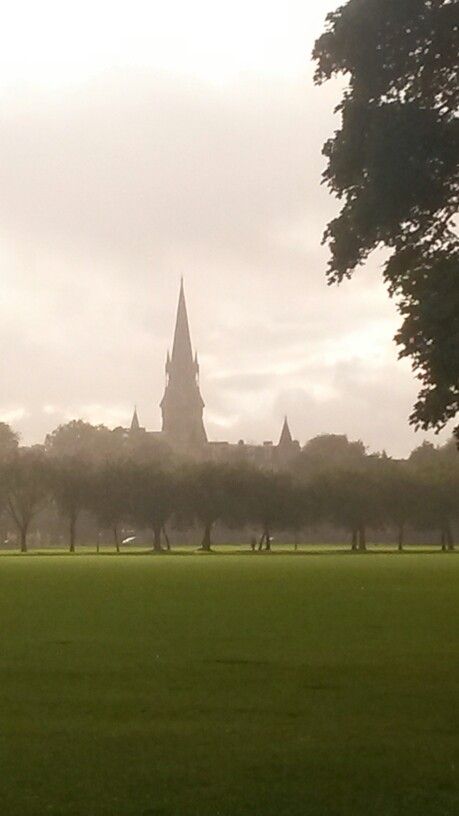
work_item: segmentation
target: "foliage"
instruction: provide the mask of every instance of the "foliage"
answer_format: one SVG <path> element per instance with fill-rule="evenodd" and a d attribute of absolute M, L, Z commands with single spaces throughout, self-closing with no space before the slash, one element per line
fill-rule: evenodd
<path fill-rule="evenodd" d="M 133 468 L 124 459 L 117 459 L 101 464 L 90 473 L 90 488 L 88 497 L 87 506 L 103 529 L 111 529 L 116 550 L 120 552 L 119 531 L 120 524 L 128 518 L 130 511 L 130 492 L 133 486 L 128 483 Z"/>
<path fill-rule="evenodd" d="M 323 151 L 329 162 L 323 178 L 335 195 L 344 202 L 339 216 L 329 223 L 324 239 L 330 246 L 329 282 L 340 282 L 362 264 L 376 247 L 385 246 L 390 252 L 383 271 L 391 295 L 397 297 L 403 322 L 396 336 L 401 356 L 408 356 L 423 385 L 410 420 L 417 426 L 439 428 L 459 410 L 459 243 L 453 224 L 458 198 L 459 120 L 457 116 L 459 93 L 457 52 L 459 45 L 456 4 L 446 0 L 351 0 L 327 17 L 327 31 L 317 40 L 313 54 L 317 64 L 316 79 L 319 83 L 341 73 L 347 77 L 348 85 L 338 109 L 342 116 L 341 127 L 326 143 Z"/>
<path fill-rule="evenodd" d="M 50 459 L 50 480 L 53 497 L 61 514 L 68 520 L 69 528 L 69 549 L 71 553 L 75 551 L 77 521 L 80 514 L 89 504 L 92 490 L 91 479 L 91 463 L 80 456 L 64 455 Z"/>
<path fill-rule="evenodd" d="M 19 435 L 11 429 L 11 427 L 6 423 L 0 421 L 0 462 L 10 459 L 17 452 L 19 440 Z"/>
<path fill-rule="evenodd" d="M 436 448 L 427 442 L 413 451 L 409 460 L 409 465 L 418 478 L 423 491 L 424 500 L 418 509 L 417 522 L 431 529 L 437 529 L 440 534 L 440 541 L 443 550 L 454 548 L 454 536 L 453 531 L 455 523 L 459 520 L 459 458 L 452 441 L 440 448 Z"/>
<path fill-rule="evenodd" d="M 249 516 L 252 522 L 258 524 L 261 528 L 262 534 L 259 545 L 260 550 L 264 544 L 267 551 L 271 550 L 271 533 L 276 529 L 282 529 L 295 528 L 301 525 L 305 508 L 304 498 L 297 484 L 293 482 L 292 478 L 288 473 L 254 470 L 252 476 L 249 487 Z"/>
<path fill-rule="evenodd" d="M 346 435 L 323 434 L 313 438 L 306 443 L 301 452 L 293 463 L 293 469 L 295 473 L 303 477 L 324 471 L 358 467 L 363 463 L 365 455 L 365 447 L 362 441 L 349 441 Z"/>
<path fill-rule="evenodd" d="M 87 461 L 102 461 L 112 458 L 120 452 L 123 441 L 117 433 L 111 431 L 104 425 L 95 426 L 82 420 L 74 420 L 66 424 L 62 425 L 46 436 L 45 443 L 45 449 L 51 456 L 60 456 L 79 457 Z"/>
<path fill-rule="evenodd" d="M 17 455 L 4 466 L 3 473 L 4 486 L 7 508 L 13 521 L 17 526 L 20 537 L 20 547 L 22 552 L 27 552 L 27 536 L 32 520 L 43 507 L 49 498 L 51 487 L 50 473 L 48 464 L 42 449 L 21 449 Z"/>
<path fill-rule="evenodd" d="M 184 472 L 181 494 L 182 498 L 182 511 L 189 520 L 196 522 L 203 527 L 203 535 L 201 546 L 204 551 L 209 551 L 212 545 L 211 538 L 212 529 L 217 521 L 223 521 L 230 525 L 235 524 L 237 520 L 242 526 L 247 518 L 247 500 L 251 470 L 242 465 L 239 468 L 225 463 L 211 462 L 202 462 L 188 465 Z"/>
<path fill-rule="evenodd" d="M 443 549 L 452 549 L 459 520 L 459 461 L 453 440 L 440 448 L 426 442 L 414 451 L 408 461 L 395 461 L 383 454 L 367 454 L 362 441 L 349 441 L 345 435 L 321 435 L 309 441 L 290 465 L 290 470 L 259 468 L 247 462 L 234 460 L 230 462 L 179 460 L 166 449 L 153 448 L 134 452 L 125 442 L 113 442 L 112 432 L 83 423 L 71 423 L 56 430 L 45 448 L 13 448 L 0 465 L 0 510 L 6 508 L 18 529 L 22 550 L 27 548 L 27 536 L 31 523 L 39 515 L 40 530 L 59 532 L 59 516 L 65 517 L 68 528 L 70 552 L 75 550 L 77 524 L 92 529 L 93 535 L 110 529 L 116 549 L 120 552 L 120 529 L 124 523 L 141 535 L 145 530 L 151 530 L 154 550 L 162 551 L 164 542 L 170 548 L 167 525 L 202 528 L 202 549 L 211 550 L 213 532 L 217 524 L 239 530 L 251 527 L 252 549 L 257 545 L 253 532 L 256 527 L 260 534 L 259 549 L 270 550 L 273 531 L 292 532 L 297 543 L 300 530 L 318 524 L 325 532 L 330 525 L 337 530 L 347 529 L 354 549 L 366 550 L 367 532 L 388 529 L 394 532 L 399 548 L 403 548 L 406 529 L 437 530 Z"/>
<path fill-rule="evenodd" d="M 127 511 L 130 517 L 137 525 L 151 529 L 153 533 L 153 543 L 155 551 L 162 551 L 161 539 L 165 526 L 172 515 L 177 506 L 178 486 L 178 474 L 173 470 L 162 467 L 155 463 L 147 462 L 136 464 L 132 463 L 125 464 Z"/>

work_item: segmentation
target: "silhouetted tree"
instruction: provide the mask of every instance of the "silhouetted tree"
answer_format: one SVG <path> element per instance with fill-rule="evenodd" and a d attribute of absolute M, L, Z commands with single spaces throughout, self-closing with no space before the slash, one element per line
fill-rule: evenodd
<path fill-rule="evenodd" d="M 381 504 L 383 522 L 395 527 L 397 538 L 397 546 L 399 551 L 403 550 L 406 528 L 409 523 L 416 523 L 423 503 L 424 493 L 418 479 L 412 468 L 408 468 L 406 461 L 394 460 L 384 456 L 379 459 L 377 471 L 377 487 Z"/>
<path fill-rule="evenodd" d="M 19 440 L 18 434 L 12 430 L 12 428 L 6 423 L 0 421 L 0 462 L 10 459 L 17 452 Z"/>
<path fill-rule="evenodd" d="M 367 527 L 372 526 L 378 526 L 382 520 L 382 512 L 380 496 L 376 479 L 374 474 L 369 472 L 369 467 L 362 467 L 358 469 L 342 469 L 326 471 L 322 471 L 312 478 L 310 486 L 319 515 L 325 520 L 348 529 L 351 535 L 351 544 L 352 550 L 366 551 L 367 542 Z"/>
<path fill-rule="evenodd" d="M 46 436 L 45 443 L 45 450 L 51 455 L 57 457 L 79 457 L 87 461 L 105 461 L 120 455 L 124 445 L 123 438 L 103 425 L 95 426 L 81 420 L 74 420 L 66 424 L 62 425 Z"/>
<path fill-rule="evenodd" d="M 320 83 L 340 73 L 349 80 L 339 107 L 342 125 L 322 149 L 329 162 L 323 178 L 335 195 L 344 202 L 340 215 L 329 223 L 324 239 L 330 246 L 329 282 L 339 282 L 351 275 L 376 247 L 386 246 L 390 253 L 383 269 L 390 295 L 397 297 L 403 322 L 395 338 L 400 347 L 400 356 L 409 356 L 423 386 L 410 419 L 416 426 L 441 428 L 459 409 L 459 241 L 453 226 L 459 189 L 458 162 L 459 138 L 457 60 L 458 47 L 457 4 L 448 0 L 350 0 L 328 16 L 326 31 L 316 42 L 313 56 L 317 62 L 316 81 Z"/>
<path fill-rule="evenodd" d="M 168 521 L 177 507 L 179 477 L 175 470 L 165 468 L 153 462 L 135 463 L 131 462 L 126 468 L 128 496 L 128 507 L 129 515 L 136 524 L 151 529 L 153 533 L 153 549 L 158 552 L 162 551 L 161 539 Z"/>
<path fill-rule="evenodd" d="M 288 473 L 259 470 L 254 470 L 251 479 L 249 499 L 249 512 L 252 522 L 261 527 L 261 536 L 259 542 L 259 551 L 264 547 L 266 551 L 271 551 L 272 534 L 274 530 L 284 530 L 300 525 L 303 511 L 303 505 L 299 487 Z"/>
<path fill-rule="evenodd" d="M 293 462 L 291 467 L 294 473 L 304 479 L 320 472 L 328 472 L 332 470 L 360 467 L 366 458 L 365 447 L 362 441 L 349 441 L 346 435 L 328 434 L 323 434 L 313 438 L 307 442 L 300 453 Z"/>
<path fill-rule="evenodd" d="M 93 469 L 91 477 L 90 490 L 87 503 L 88 507 L 102 528 L 111 530 L 116 551 L 120 553 L 120 543 L 119 530 L 120 526 L 136 508 L 136 504 L 132 497 L 132 491 L 136 489 L 138 482 L 136 466 L 132 463 L 122 459 L 117 459 L 100 464 Z"/>
<path fill-rule="evenodd" d="M 19 436 L 11 428 L 7 423 L 0 422 L 0 521 L 3 521 L 3 517 L 6 504 L 6 498 L 4 466 L 17 454 Z M 3 542 L 5 532 L 2 528 L 0 535 Z"/>
<path fill-rule="evenodd" d="M 42 449 L 20 449 L 17 455 L 3 466 L 6 506 L 13 521 L 18 529 L 20 540 L 20 548 L 22 552 L 27 552 L 27 535 L 33 519 L 49 499 L 51 484 L 49 465 Z"/>
<path fill-rule="evenodd" d="M 93 487 L 91 483 L 91 463 L 76 455 L 64 455 L 50 460 L 50 476 L 52 493 L 59 511 L 67 519 L 69 527 L 69 552 L 75 552 L 77 520 L 80 514 L 88 505 Z"/>
<path fill-rule="evenodd" d="M 455 448 L 455 444 L 452 440 L 444 446 L 437 448 L 427 442 L 413 451 L 409 459 L 409 465 L 419 478 L 424 494 L 424 500 L 420 504 L 418 514 L 418 522 L 431 529 L 437 529 L 440 534 L 440 542 L 443 551 L 454 549 L 454 525 L 459 517 L 459 457 Z"/>
<path fill-rule="evenodd" d="M 242 486 L 242 477 L 247 472 L 245 468 L 222 463 L 205 461 L 198 463 L 190 463 L 184 471 L 184 477 L 182 484 L 181 512 L 185 517 L 201 525 L 203 529 L 203 535 L 200 548 L 205 551 L 210 551 L 212 546 L 212 529 L 217 522 L 222 521 L 232 525 L 236 517 L 243 523 L 246 517 L 243 504 L 246 494 Z"/>

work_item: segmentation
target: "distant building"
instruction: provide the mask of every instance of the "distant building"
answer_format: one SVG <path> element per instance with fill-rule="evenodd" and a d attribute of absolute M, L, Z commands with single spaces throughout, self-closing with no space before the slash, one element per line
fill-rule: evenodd
<path fill-rule="evenodd" d="M 270 440 L 260 445 L 248 445 L 242 439 L 236 444 L 209 441 L 205 428 L 203 414 L 205 405 L 200 391 L 199 380 L 199 367 L 197 353 L 193 355 L 183 282 L 182 278 L 180 289 L 175 329 L 171 354 L 167 353 L 165 369 L 166 377 L 165 391 L 160 404 L 162 415 L 162 430 L 158 432 L 149 432 L 140 425 L 137 410 L 135 407 L 128 435 L 140 443 L 144 434 L 166 443 L 175 451 L 201 459 L 210 459 L 224 461 L 251 461 L 260 465 L 284 467 L 300 450 L 298 441 L 292 439 L 287 419 L 285 416 L 278 444 L 274 445 Z"/>

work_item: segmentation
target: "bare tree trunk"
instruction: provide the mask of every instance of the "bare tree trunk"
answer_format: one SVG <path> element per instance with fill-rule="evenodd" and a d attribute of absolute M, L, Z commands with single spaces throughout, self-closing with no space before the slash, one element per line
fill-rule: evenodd
<path fill-rule="evenodd" d="M 205 551 L 211 551 L 211 530 L 212 524 L 208 522 L 205 526 L 203 538 L 201 544 L 201 549 Z"/>
<path fill-rule="evenodd" d="M 404 525 L 405 524 L 401 523 L 398 528 L 398 551 L 401 552 L 403 551 L 404 541 Z"/>
<path fill-rule="evenodd" d="M 265 538 L 265 532 L 263 532 L 260 538 L 258 545 L 258 551 L 261 551 L 263 547 L 263 545 Z"/>
<path fill-rule="evenodd" d="M 354 528 L 352 529 L 351 546 L 351 550 L 353 551 L 357 551 L 358 547 L 358 531 Z"/>
<path fill-rule="evenodd" d="M 112 529 L 115 547 L 118 554 L 120 553 L 120 546 L 119 541 L 118 530 L 117 525 L 113 525 Z"/>
<path fill-rule="evenodd" d="M 28 525 L 26 525 L 20 528 L 20 549 L 22 553 L 28 552 L 27 551 L 27 533 Z"/>
<path fill-rule="evenodd" d="M 162 550 L 161 541 L 161 526 L 157 526 L 153 528 L 153 543 L 154 551 L 159 552 L 163 551 Z"/>
<path fill-rule="evenodd" d="M 265 533 L 265 551 L 271 552 L 271 538 L 269 529 L 266 526 Z"/>
<path fill-rule="evenodd" d="M 366 551 L 366 532 L 365 527 L 364 525 L 360 525 L 358 533 L 358 549 L 361 551 Z"/>
<path fill-rule="evenodd" d="M 163 534 L 166 544 L 166 548 L 169 552 L 171 549 L 171 547 L 170 540 L 167 533 L 165 525 L 163 525 L 162 530 Z"/>
<path fill-rule="evenodd" d="M 442 552 L 446 552 L 447 550 L 445 528 L 442 528 L 440 537 L 441 547 Z"/>
<path fill-rule="evenodd" d="M 75 552 L 76 532 L 76 515 L 71 515 L 69 523 L 69 550 L 72 554 Z"/>

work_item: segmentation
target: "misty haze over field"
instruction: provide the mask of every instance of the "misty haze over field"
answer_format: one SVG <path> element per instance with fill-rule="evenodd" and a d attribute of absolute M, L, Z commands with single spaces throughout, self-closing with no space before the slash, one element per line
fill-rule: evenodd
<path fill-rule="evenodd" d="M 320 182 L 324 162 L 320 147 L 336 126 L 331 110 L 339 97 L 338 86 L 314 88 L 310 52 L 325 15 L 337 2 L 278 2 L 267 4 L 258 2 L 227 4 L 227 18 L 209 2 L 195 3 L 193 13 L 181 2 L 157 11 L 147 2 L 131 4 L 128 21 L 117 3 L 80 4 L 70 29 L 57 2 L 41 3 L 24 33 L 20 2 L 8 10 L 0 39 L 2 116 L 1 121 L 0 268 L 1 418 L 20 431 L 24 442 L 37 442 L 58 424 L 77 417 L 114 426 L 128 424 L 136 402 L 143 426 L 159 430 L 166 352 L 171 343 L 180 278 L 184 274 L 193 343 L 199 353 L 206 425 L 210 439 L 259 441 L 277 439 L 284 414 L 288 414 L 292 432 L 301 442 L 321 432 L 342 433 L 399 456 L 432 434 L 415 434 L 406 423 L 419 386 L 406 362 L 398 362 L 393 338 L 399 319 L 380 281 L 377 259 L 338 289 L 325 286 L 327 250 L 320 245 L 323 229 L 338 206 Z"/>

